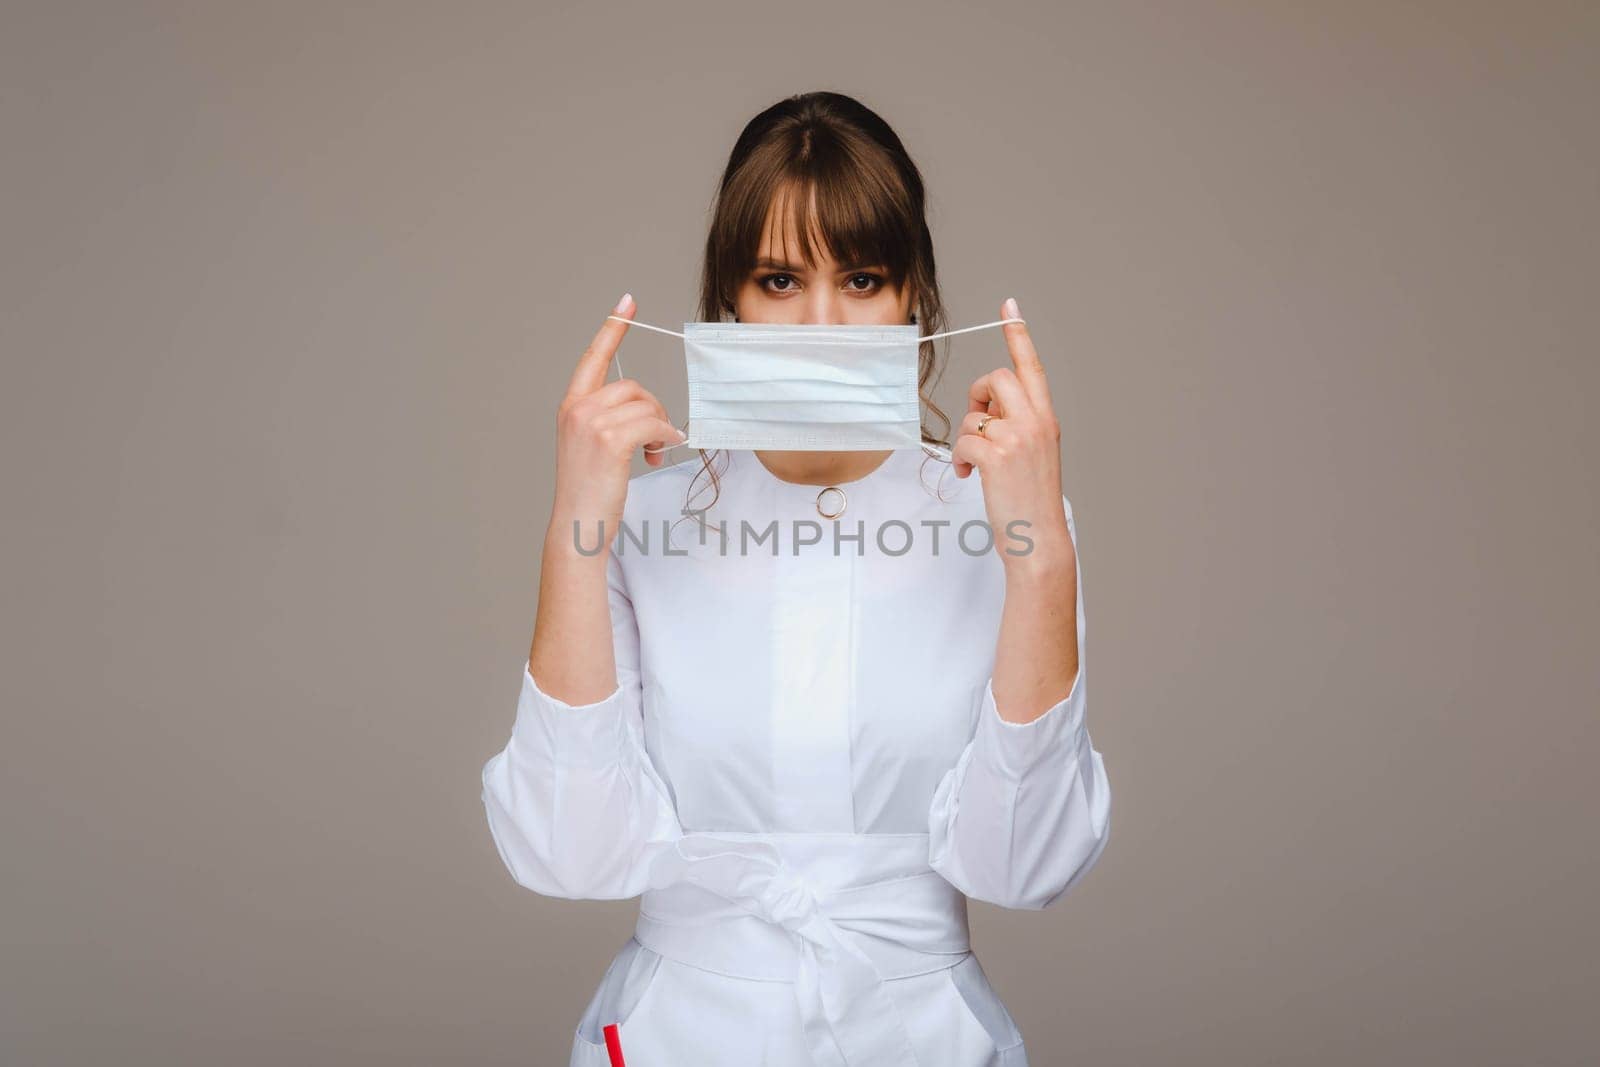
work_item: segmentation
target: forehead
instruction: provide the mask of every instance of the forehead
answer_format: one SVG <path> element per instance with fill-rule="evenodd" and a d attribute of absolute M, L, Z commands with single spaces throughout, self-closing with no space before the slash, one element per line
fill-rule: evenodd
<path fill-rule="evenodd" d="M 798 201 L 799 194 L 791 184 L 778 190 L 768 207 L 757 252 L 757 258 L 775 261 L 795 267 L 811 266 L 821 270 L 837 266 L 834 254 L 821 227 L 815 188 L 808 188 L 804 205 Z M 801 237 L 801 225 L 806 225 L 807 240 Z"/>

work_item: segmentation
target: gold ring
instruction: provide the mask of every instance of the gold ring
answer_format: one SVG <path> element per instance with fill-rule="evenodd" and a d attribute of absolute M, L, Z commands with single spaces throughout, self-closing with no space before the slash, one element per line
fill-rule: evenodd
<path fill-rule="evenodd" d="M 980 420 L 975 431 L 981 436 L 985 436 L 985 427 L 988 421 L 997 417 L 992 414 L 986 414 Z"/>
<path fill-rule="evenodd" d="M 822 489 L 817 496 L 817 510 L 822 517 L 829 519 L 835 519 L 844 512 L 847 504 L 847 498 L 843 490 L 834 485 Z M 836 510 L 830 511 L 824 509 L 823 498 L 830 493 L 838 495 L 838 506 Z"/>

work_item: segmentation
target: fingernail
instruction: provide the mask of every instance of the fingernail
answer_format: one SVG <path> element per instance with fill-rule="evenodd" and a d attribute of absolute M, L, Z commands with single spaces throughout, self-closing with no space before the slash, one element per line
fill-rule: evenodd
<path fill-rule="evenodd" d="M 632 304 L 633 299 L 630 293 L 625 292 L 614 308 L 614 313 L 622 314 L 626 312 Z"/>
<path fill-rule="evenodd" d="M 685 441 L 688 435 L 681 429 L 677 429 L 678 439 L 681 441 Z"/>
<path fill-rule="evenodd" d="M 1005 317 L 1012 318 L 1020 318 L 1020 312 L 1015 298 L 1008 297 L 1005 302 L 1004 306 L 1005 312 Z"/>

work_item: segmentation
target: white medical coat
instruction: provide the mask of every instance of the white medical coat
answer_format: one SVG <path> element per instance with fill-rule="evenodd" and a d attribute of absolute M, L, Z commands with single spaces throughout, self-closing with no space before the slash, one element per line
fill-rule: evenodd
<path fill-rule="evenodd" d="M 683 509 L 706 508 L 714 491 L 698 456 L 630 479 L 622 529 L 613 532 L 607 570 L 618 688 L 602 701 L 574 707 L 543 692 L 525 668 L 509 742 L 482 769 L 482 798 L 498 853 L 519 885 L 561 898 L 642 898 L 638 926 L 601 980 L 575 1033 L 569 1067 L 606 1067 L 602 1027 L 616 1022 L 629 1067 L 1016 1067 L 1028 1063 L 1021 1036 L 967 945 L 967 898 L 1037 910 L 1063 896 L 1096 862 L 1109 836 L 1110 793 L 1104 766 L 1088 735 L 1081 560 L 1076 615 L 1079 673 L 1067 697 L 1025 725 L 1001 719 L 990 687 L 1006 581 L 987 526 L 980 473 L 958 480 L 946 459 L 909 447 L 843 489 L 848 503 L 836 522 L 818 514 L 818 487 L 779 480 L 747 449 L 719 453 L 720 495 L 699 521 Z M 587 548 L 599 540 L 591 522 L 578 533 Z M 1000 547 L 1022 547 L 996 529 Z M 1070 501 L 1062 503 L 1076 545 Z"/>

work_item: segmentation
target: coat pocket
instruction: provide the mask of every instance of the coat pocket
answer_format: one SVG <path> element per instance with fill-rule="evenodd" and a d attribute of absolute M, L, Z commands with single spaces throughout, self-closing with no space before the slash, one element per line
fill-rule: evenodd
<path fill-rule="evenodd" d="M 975 955 L 970 954 L 961 962 L 945 971 L 956 991 L 970 1021 L 988 1035 L 999 1056 L 995 1062 L 998 1067 L 1027 1067 L 1021 1035 L 1008 1011 L 990 984 Z"/>
<path fill-rule="evenodd" d="M 623 1027 L 636 1016 L 656 984 L 662 958 L 631 937 L 608 967 L 586 1009 L 576 1031 L 570 1067 L 609 1067 L 610 1062 L 605 1049 L 603 1028 L 613 1023 Z"/>

